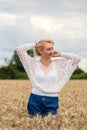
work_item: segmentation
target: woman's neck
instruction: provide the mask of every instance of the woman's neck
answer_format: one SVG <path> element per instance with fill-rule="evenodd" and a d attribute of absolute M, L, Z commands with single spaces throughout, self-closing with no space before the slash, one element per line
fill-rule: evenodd
<path fill-rule="evenodd" d="M 50 65 L 51 61 L 50 59 L 41 58 L 41 60 L 40 60 L 42 64 L 46 67 L 48 67 Z"/>

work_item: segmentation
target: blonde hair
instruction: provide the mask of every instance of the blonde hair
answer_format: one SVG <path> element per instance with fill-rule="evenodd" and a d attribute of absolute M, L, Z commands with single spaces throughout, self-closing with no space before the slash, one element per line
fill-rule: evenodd
<path fill-rule="evenodd" d="M 38 56 L 42 55 L 40 53 L 43 49 L 45 44 L 48 44 L 49 43 L 54 45 L 54 41 L 52 40 L 47 39 L 43 39 L 37 42 L 36 43 L 35 50 L 35 54 Z"/>

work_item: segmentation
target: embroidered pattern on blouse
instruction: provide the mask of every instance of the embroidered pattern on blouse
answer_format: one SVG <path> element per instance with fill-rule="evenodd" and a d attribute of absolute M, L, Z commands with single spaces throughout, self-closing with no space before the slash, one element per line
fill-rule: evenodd
<path fill-rule="evenodd" d="M 25 69 L 27 74 L 34 86 L 32 87 L 38 87 L 35 89 L 39 88 L 43 90 L 41 91 L 47 91 L 48 93 L 51 92 L 59 92 L 69 79 L 72 74 L 77 67 L 78 63 L 79 63 L 80 59 L 78 56 L 74 55 L 70 55 L 68 59 L 68 57 L 66 54 L 65 57 L 57 59 L 54 59 L 48 68 L 45 68 L 36 58 L 32 57 L 27 54 L 27 50 L 28 50 L 34 47 L 34 46 L 31 45 L 33 44 L 25 45 L 27 44 L 23 45 L 17 48 L 17 52 L 23 65 Z M 40 76 L 42 76 L 42 80 L 41 78 Z M 53 72 L 52 70 L 53 68 Z M 54 74 L 54 78 L 53 76 Z"/>

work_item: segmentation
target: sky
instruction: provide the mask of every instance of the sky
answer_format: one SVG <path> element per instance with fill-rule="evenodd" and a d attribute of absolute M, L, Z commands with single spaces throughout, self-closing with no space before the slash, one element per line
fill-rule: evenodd
<path fill-rule="evenodd" d="M 0 65 L 3 64 L 5 59 L 6 59 L 10 60 L 13 54 L 15 49 L 21 44 L 26 43 L 33 43 L 38 41 L 42 39 L 50 39 L 54 40 L 55 44 L 55 47 L 58 51 L 75 53 L 79 55 L 82 59 L 80 65 L 83 70 L 84 67 L 87 72 L 87 0 L 0 0 Z"/>

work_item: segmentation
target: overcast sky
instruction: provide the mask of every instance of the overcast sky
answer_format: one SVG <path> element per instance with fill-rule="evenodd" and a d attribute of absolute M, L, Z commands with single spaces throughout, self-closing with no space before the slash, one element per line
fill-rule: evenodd
<path fill-rule="evenodd" d="M 51 39 L 55 41 L 55 45 L 56 47 L 59 51 L 70 52 L 75 53 L 79 55 L 83 58 L 87 58 L 87 0 L 0 0 L 0 65 L 4 60 L 5 58 L 9 59 L 12 57 L 13 53 L 17 46 L 21 45 L 20 44 L 28 42 L 28 43 L 35 42 L 41 39 Z"/>

